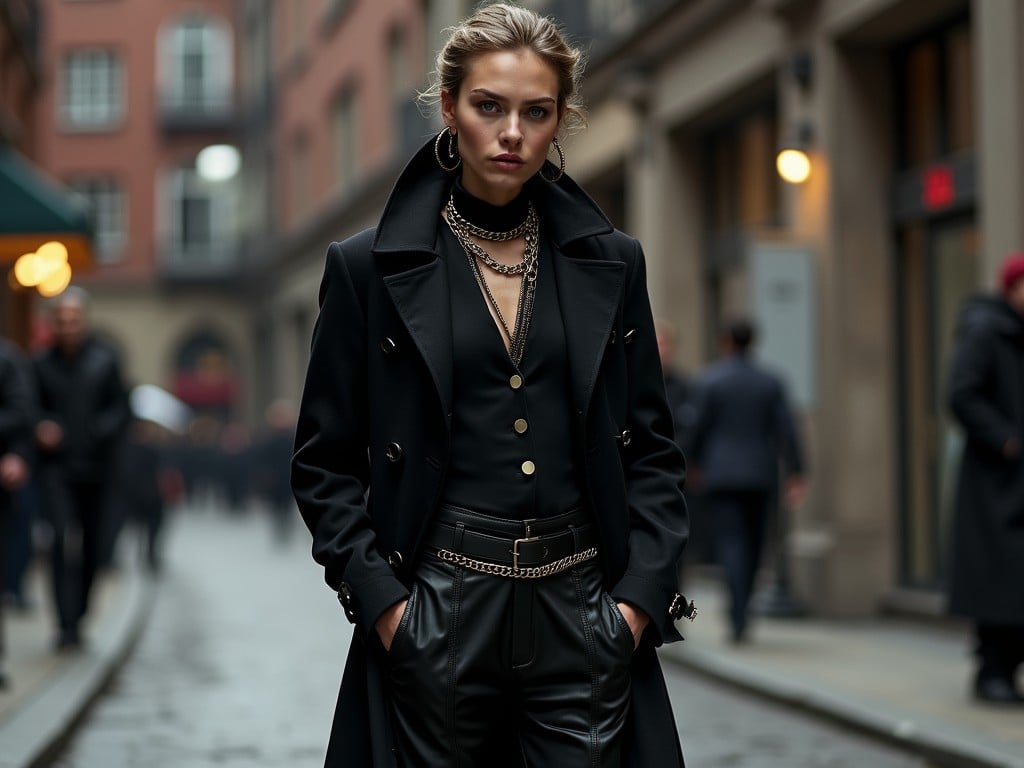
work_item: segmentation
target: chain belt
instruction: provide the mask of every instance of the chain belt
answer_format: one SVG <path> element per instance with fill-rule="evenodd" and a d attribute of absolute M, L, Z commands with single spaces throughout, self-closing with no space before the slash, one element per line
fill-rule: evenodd
<path fill-rule="evenodd" d="M 549 576 L 570 569 L 581 563 L 597 557 L 597 547 L 591 547 L 541 566 L 521 567 L 492 563 L 467 557 L 463 554 L 444 549 L 438 549 L 436 553 L 440 560 L 473 570 L 496 576 L 518 579 L 534 579 Z"/>

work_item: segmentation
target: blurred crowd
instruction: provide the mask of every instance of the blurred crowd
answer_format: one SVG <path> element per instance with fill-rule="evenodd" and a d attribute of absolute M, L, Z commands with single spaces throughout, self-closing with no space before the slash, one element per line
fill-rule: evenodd
<path fill-rule="evenodd" d="M 0 619 L 0 689 L 8 683 L 3 670 L 3 612 L 45 610 L 53 614 L 55 652 L 74 651 L 84 645 L 83 629 L 97 577 L 120 566 L 117 556 L 130 556 L 131 549 L 117 546 L 124 530 L 137 528 L 138 556 L 153 574 L 161 569 L 161 536 L 168 511 L 185 505 L 200 504 L 239 513 L 254 507 L 268 511 L 276 536 L 286 538 L 294 517 L 289 482 L 289 465 L 294 427 L 294 408 L 289 402 L 277 401 L 268 408 L 264 425 L 256 431 L 217 415 L 194 412 L 171 394 L 152 385 L 128 388 L 117 351 L 89 330 L 87 293 L 72 286 L 51 303 L 52 341 L 28 358 L 12 343 L 0 338 Z M 36 605 L 25 584 L 33 563 L 48 572 L 48 605 Z"/>

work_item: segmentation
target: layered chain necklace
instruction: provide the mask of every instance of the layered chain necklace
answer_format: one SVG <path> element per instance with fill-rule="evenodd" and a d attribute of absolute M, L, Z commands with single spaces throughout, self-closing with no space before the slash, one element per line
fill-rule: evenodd
<path fill-rule="evenodd" d="M 522 358 L 533 310 L 538 270 L 539 234 L 539 221 L 534 205 L 529 204 L 526 218 L 513 229 L 501 232 L 486 230 L 471 223 L 456 209 L 454 193 L 449 199 L 445 211 L 447 222 L 466 253 L 474 276 L 495 313 L 509 343 L 509 356 L 517 368 Z M 486 280 L 481 264 L 496 273 L 505 276 L 522 275 L 514 327 L 510 328 Z M 525 247 L 522 261 L 512 265 L 501 264 L 473 240 L 471 236 L 492 242 L 506 242 L 521 237 L 525 237 Z"/>

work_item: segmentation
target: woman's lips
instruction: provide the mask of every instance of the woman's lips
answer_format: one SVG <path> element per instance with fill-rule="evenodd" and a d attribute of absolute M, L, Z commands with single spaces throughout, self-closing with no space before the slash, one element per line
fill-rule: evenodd
<path fill-rule="evenodd" d="M 513 171 L 518 169 L 524 164 L 521 158 L 517 156 L 504 154 L 492 158 L 492 162 L 496 164 L 501 170 Z"/>

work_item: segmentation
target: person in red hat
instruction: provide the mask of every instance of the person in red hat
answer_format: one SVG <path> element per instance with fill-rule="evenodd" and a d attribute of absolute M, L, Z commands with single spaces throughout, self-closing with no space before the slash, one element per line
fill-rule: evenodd
<path fill-rule="evenodd" d="M 952 541 L 950 612 L 975 621 L 978 666 L 974 680 L 974 697 L 983 702 L 1011 705 L 1024 705 L 1024 697 L 1015 682 L 1017 671 L 1024 663 L 1024 539 L 1024 317 L 1024 252 L 1007 256 L 1000 269 L 1000 294 L 972 298 L 965 307 L 959 321 L 957 345 L 949 382 L 949 405 L 964 430 L 966 440 L 960 469 Z"/>

